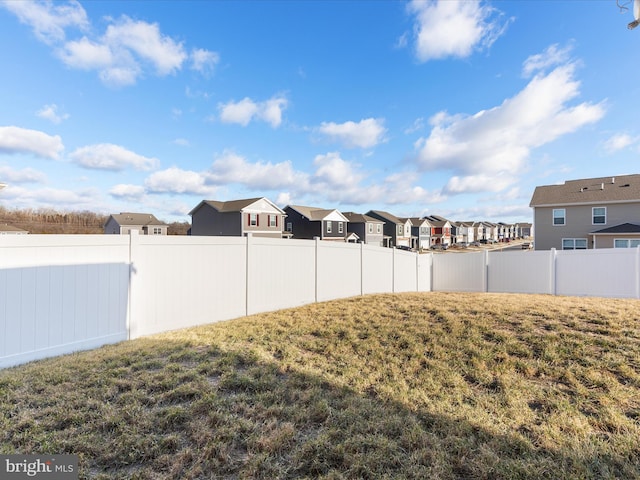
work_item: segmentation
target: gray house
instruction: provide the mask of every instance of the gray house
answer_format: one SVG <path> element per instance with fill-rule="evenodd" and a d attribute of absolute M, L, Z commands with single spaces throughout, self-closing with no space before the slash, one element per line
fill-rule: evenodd
<path fill-rule="evenodd" d="M 167 235 L 168 229 L 168 225 L 158 220 L 154 215 L 146 213 L 140 213 L 123 212 L 123 213 L 110 215 L 104 226 L 104 234 L 127 234 L 136 229 L 140 234 L 147 235 Z"/>
<path fill-rule="evenodd" d="M 349 219 L 337 210 L 295 205 L 288 205 L 284 210 L 287 216 L 285 231 L 292 234 L 294 238 L 307 239 L 312 239 L 317 237 L 322 240 L 343 241 L 347 241 L 348 231 L 347 226 Z"/>
<path fill-rule="evenodd" d="M 255 236 L 279 238 L 291 236 L 283 233 L 284 222 L 286 215 L 284 211 L 279 208 L 273 203 L 264 197 L 237 200 L 222 202 L 224 201 L 203 200 L 189 213 L 192 218 L 191 236 L 245 236 L 249 233 Z"/>
<path fill-rule="evenodd" d="M 348 232 L 356 234 L 361 242 L 371 245 L 379 246 L 383 246 L 383 231 L 384 221 L 365 215 L 352 212 L 343 212 L 343 214 L 348 220 L 347 228 Z"/>
<path fill-rule="evenodd" d="M 428 219 L 414 217 L 409 219 L 411 223 L 411 249 L 429 249 L 431 244 L 430 237 L 431 239 L 431 225 Z"/>
<path fill-rule="evenodd" d="M 411 222 L 408 218 L 403 220 L 385 211 L 373 210 L 369 210 L 365 215 L 384 221 L 383 233 L 384 232 L 383 246 L 390 247 L 401 247 L 411 248 Z"/>
<path fill-rule="evenodd" d="M 639 237 L 637 225 L 640 225 L 640 174 L 633 174 L 613 177 L 602 177 L 567 181 L 559 185 L 537 186 L 529 204 L 534 209 L 535 250 L 562 249 L 619 248 L 633 247 Z"/>

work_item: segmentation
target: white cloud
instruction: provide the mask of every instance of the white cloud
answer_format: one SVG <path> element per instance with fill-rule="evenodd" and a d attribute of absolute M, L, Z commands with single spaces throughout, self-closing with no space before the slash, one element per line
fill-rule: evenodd
<path fill-rule="evenodd" d="M 69 27 L 76 27 L 82 29 L 87 28 L 89 23 L 85 11 L 78 1 L 72 0 L 65 2 L 39 1 L 0 1 L 0 6 L 5 8 L 17 16 L 21 22 L 31 27 L 37 38 L 48 44 L 63 41 L 65 37 L 65 29 Z"/>
<path fill-rule="evenodd" d="M 331 152 L 324 155 L 320 155 L 316 156 L 313 163 L 316 168 L 316 170 L 311 181 L 316 189 L 322 192 L 325 188 L 336 189 L 347 189 L 357 187 L 365 176 L 356 171 L 356 165 L 346 161 L 341 158 L 339 152 Z"/>
<path fill-rule="evenodd" d="M 191 61 L 191 68 L 205 75 L 210 75 L 214 70 L 220 59 L 219 53 L 198 48 L 192 50 L 190 57 Z"/>
<path fill-rule="evenodd" d="M 81 210 L 85 210 L 98 211 L 103 209 L 97 204 L 101 193 L 95 189 L 88 189 L 77 191 L 49 188 L 45 188 L 32 190 L 21 187 L 10 186 L 4 191 L 3 196 L 10 197 L 12 205 L 18 208 L 32 208 L 34 204 L 42 208 L 53 208 L 57 210 L 67 208 L 67 207 L 76 211 Z"/>
<path fill-rule="evenodd" d="M 0 153 L 30 153 L 43 158 L 58 159 L 60 154 L 65 149 L 59 136 L 52 136 L 39 131 L 12 126 L 5 127 L 0 127 Z"/>
<path fill-rule="evenodd" d="M 542 53 L 533 55 L 527 58 L 523 64 L 523 68 L 522 73 L 524 77 L 529 77 L 533 74 L 544 71 L 552 67 L 569 63 L 570 58 L 570 54 L 573 48 L 571 45 L 561 48 L 558 47 L 558 43 L 550 46 Z"/>
<path fill-rule="evenodd" d="M 318 132 L 334 141 L 338 142 L 349 148 L 370 148 L 375 146 L 384 141 L 384 136 L 387 131 L 384 126 L 384 120 L 380 119 L 369 118 L 364 119 L 357 123 L 350 121 L 340 124 L 332 122 L 323 122 L 317 130 Z"/>
<path fill-rule="evenodd" d="M 134 53 L 141 59 L 151 63 L 159 75 L 168 75 L 180 69 L 187 56 L 182 44 L 161 33 L 158 24 L 152 24 L 142 21 L 135 21 L 124 15 L 119 21 L 108 26 L 103 39 L 104 43 L 110 46 L 112 50 L 122 48 Z"/>
<path fill-rule="evenodd" d="M 157 159 L 142 156 L 120 146 L 112 144 L 96 144 L 79 148 L 70 154 L 70 158 L 79 165 L 86 168 L 102 170 L 121 171 L 130 167 L 139 170 L 151 170 L 158 167 L 159 162 Z"/>
<path fill-rule="evenodd" d="M 218 105 L 220 120 L 225 123 L 236 123 L 246 127 L 254 118 L 260 119 L 271 125 L 271 127 L 276 128 L 281 125 L 283 111 L 288 107 L 288 100 L 282 96 L 275 96 L 268 100 L 263 102 L 256 102 L 247 97 L 238 102 L 231 101 L 223 104 Z"/>
<path fill-rule="evenodd" d="M 169 193 L 184 194 L 203 195 L 207 196 L 215 193 L 216 188 L 206 183 L 206 174 L 188 170 L 184 170 L 177 167 L 172 167 L 165 170 L 155 172 L 146 179 L 145 184 L 147 191 L 151 193 Z"/>
<path fill-rule="evenodd" d="M 276 205 L 283 207 L 291 204 L 292 202 L 291 194 L 288 192 L 282 192 L 280 193 L 279 193 L 275 201 Z"/>
<path fill-rule="evenodd" d="M 191 145 L 189 141 L 186 139 L 182 138 L 178 138 L 172 141 L 173 144 L 184 147 L 188 147 Z"/>
<path fill-rule="evenodd" d="M 417 141 L 418 163 L 424 169 L 444 169 L 453 171 L 457 175 L 447 186 L 450 193 L 466 191 L 479 191 L 478 180 L 493 179 L 485 185 L 484 191 L 495 191 L 508 186 L 508 178 L 521 174 L 532 149 L 551 142 L 561 136 L 575 131 L 586 125 L 596 122 L 604 116 L 605 108 L 603 104 L 583 103 L 573 106 L 567 104 L 579 95 L 579 82 L 574 79 L 575 64 L 567 64 L 558 67 L 546 75 L 538 75 L 517 95 L 504 101 L 500 106 L 468 116 L 461 115 L 451 116 L 442 111 L 431 118 L 432 129 L 430 135 Z"/>
<path fill-rule="evenodd" d="M 126 184 L 117 184 L 109 190 L 109 194 L 114 197 L 127 200 L 141 200 L 144 196 L 145 192 L 145 188 L 143 186 Z"/>
<path fill-rule="evenodd" d="M 633 137 L 626 133 L 619 133 L 612 136 L 604 142 L 604 147 L 607 153 L 611 154 L 624 149 L 640 142 L 640 137 Z"/>
<path fill-rule="evenodd" d="M 509 187 L 516 180 L 515 176 L 509 175 L 501 172 L 495 175 L 489 175 L 485 174 L 462 176 L 464 177 L 456 176 L 451 177 L 442 192 L 448 194 L 472 193 L 487 192 L 499 192 Z"/>
<path fill-rule="evenodd" d="M 50 105 L 45 105 L 43 108 L 36 112 L 36 115 L 41 118 L 48 120 L 55 124 L 60 124 L 64 120 L 69 118 L 69 114 L 58 114 L 58 108 L 56 104 L 52 104 Z"/>
<path fill-rule="evenodd" d="M 0 166 L 0 181 L 7 182 L 11 184 L 30 183 L 43 183 L 47 180 L 45 174 L 32 168 L 27 168 L 19 170 L 16 170 L 8 166 Z"/>
<path fill-rule="evenodd" d="M 500 16 L 500 12 L 482 1 L 454 0 L 441 1 L 435 0 L 412 0 L 408 6 L 408 12 L 416 16 L 416 23 L 414 27 L 416 55 L 420 61 L 425 62 L 429 60 L 450 57 L 464 58 L 470 56 L 474 51 L 488 48 L 504 33 L 510 20 L 504 21 Z"/>
<path fill-rule="evenodd" d="M 96 69 L 101 70 L 110 68 L 116 60 L 114 54 L 109 46 L 103 43 L 94 42 L 83 36 L 80 40 L 66 42 L 63 47 L 58 51 L 58 55 L 66 65 L 75 68 L 86 70 L 91 70 Z"/>
<path fill-rule="evenodd" d="M 215 159 L 208 174 L 208 181 L 217 185 L 232 183 L 237 183 L 251 188 L 272 190 L 306 182 L 306 176 L 294 170 L 290 160 L 274 164 L 270 162 L 249 162 L 243 157 L 233 152 L 226 151 Z"/>

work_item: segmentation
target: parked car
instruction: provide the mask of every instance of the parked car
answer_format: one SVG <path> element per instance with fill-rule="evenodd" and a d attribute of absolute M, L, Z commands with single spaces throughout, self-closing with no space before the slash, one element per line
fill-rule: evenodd
<path fill-rule="evenodd" d="M 439 243 L 432 246 L 431 249 L 436 250 L 446 250 L 448 249 L 448 245 L 446 244 Z"/>
<path fill-rule="evenodd" d="M 526 242 L 522 244 L 521 248 L 524 249 L 531 249 L 532 247 L 531 243 L 527 242 Z"/>

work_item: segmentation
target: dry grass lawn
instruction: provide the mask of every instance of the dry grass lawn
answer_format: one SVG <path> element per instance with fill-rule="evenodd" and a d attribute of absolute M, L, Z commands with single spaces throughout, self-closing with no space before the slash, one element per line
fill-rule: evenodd
<path fill-rule="evenodd" d="M 198 479 L 308 478 L 523 479 L 640 479 L 640 303 L 636 300 L 574 298 L 528 295 L 429 293 L 367 296 L 285 310 L 156 336 L 0 371 L 0 453 L 74 453 L 80 456 L 81 478 Z"/>

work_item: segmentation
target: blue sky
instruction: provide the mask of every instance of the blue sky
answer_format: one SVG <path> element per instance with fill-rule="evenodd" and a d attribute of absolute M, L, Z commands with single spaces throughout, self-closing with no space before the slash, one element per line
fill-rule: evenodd
<path fill-rule="evenodd" d="M 638 173 L 640 126 L 635 106 L 640 105 L 640 68 L 636 60 L 640 31 L 626 29 L 633 16 L 631 3 L 620 9 L 615 0 L 413 1 L 357 0 L 268 0 L 58 1 L 0 0 L 0 181 L 8 184 L 0 193 L 0 205 L 9 208 L 149 212 L 166 221 L 189 221 L 188 212 L 202 200 L 229 200 L 264 196 L 281 206 L 296 204 L 360 212 L 378 208 L 400 216 L 440 215 L 455 220 L 532 221 L 528 205 L 535 186 L 558 183 L 570 179 Z"/>

